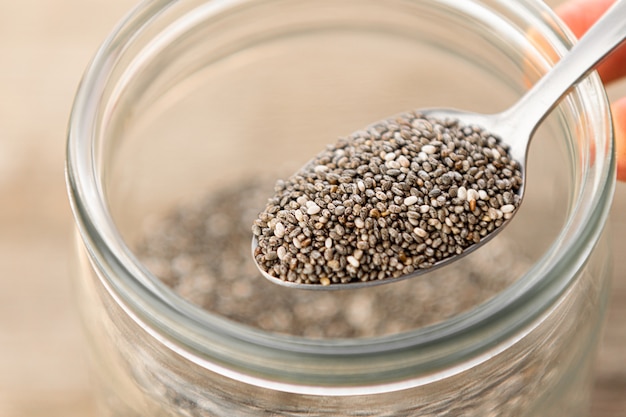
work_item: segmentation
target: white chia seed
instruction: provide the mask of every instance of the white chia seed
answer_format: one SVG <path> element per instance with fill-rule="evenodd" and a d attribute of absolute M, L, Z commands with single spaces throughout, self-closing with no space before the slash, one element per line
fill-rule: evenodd
<path fill-rule="evenodd" d="M 285 232 L 285 228 L 283 224 L 279 222 L 275 224 L 274 229 L 274 235 L 279 239 L 284 237 Z"/>
<path fill-rule="evenodd" d="M 457 192 L 457 196 L 461 201 L 465 201 L 467 198 L 467 190 L 464 186 L 460 186 L 462 187 L 459 187 Z"/>
<path fill-rule="evenodd" d="M 346 259 L 349 264 L 355 267 L 355 268 L 360 266 L 360 262 L 353 256 L 348 256 Z"/>
<path fill-rule="evenodd" d="M 321 210 L 321 208 L 316 204 L 310 201 L 307 204 L 307 214 L 311 215 L 318 214 Z"/>
<path fill-rule="evenodd" d="M 511 204 L 508 204 L 501 207 L 500 210 L 502 213 L 507 214 L 511 213 L 515 210 L 515 206 Z"/>

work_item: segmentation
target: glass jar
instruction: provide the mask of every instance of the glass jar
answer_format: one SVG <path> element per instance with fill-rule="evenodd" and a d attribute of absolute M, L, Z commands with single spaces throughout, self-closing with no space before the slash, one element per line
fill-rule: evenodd
<path fill-rule="evenodd" d="M 404 296 L 412 297 L 414 286 L 425 285 L 418 301 L 391 303 L 379 310 L 400 313 L 427 300 L 429 308 L 440 312 L 462 295 L 449 290 L 453 282 L 479 281 L 483 286 L 507 278 L 506 285 L 469 306 L 453 308 L 427 323 L 358 336 L 293 334 L 234 320 L 201 307 L 172 290 L 138 254 L 136 244 L 159 216 L 178 205 L 261 176 L 275 178 L 292 172 L 334 138 L 405 109 L 442 106 L 492 113 L 508 107 L 564 53 L 574 38 L 540 0 L 390 0 L 164 0 L 144 2 L 127 16 L 104 43 L 87 70 L 76 97 L 69 128 L 67 174 L 69 193 L 76 221 L 76 294 L 88 342 L 89 359 L 102 416 L 482 416 L 586 416 L 592 376 L 592 364 L 603 322 L 610 277 L 610 252 L 604 230 L 614 187 L 614 166 L 610 114 L 602 85 L 595 75 L 581 83 L 542 124 L 530 148 L 526 199 L 510 226 L 484 248 L 463 259 L 451 277 L 423 278 L 426 284 L 408 283 Z M 494 254 L 477 272 L 466 269 L 473 257 Z M 276 297 L 300 296 L 276 288 Z M 226 234 L 237 225 L 228 221 L 222 227 Z"/>

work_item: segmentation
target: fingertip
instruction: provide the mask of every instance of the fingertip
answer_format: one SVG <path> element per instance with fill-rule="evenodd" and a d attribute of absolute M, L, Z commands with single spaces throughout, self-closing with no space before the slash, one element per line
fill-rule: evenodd
<path fill-rule="evenodd" d="M 568 0 L 554 9 L 557 14 L 579 39 L 616 0 Z M 611 103 L 615 143 L 615 151 L 617 170 L 617 180 L 626 182 L 626 97 Z M 607 83 L 626 75 L 626 46 L 622 46 L 612 53 L 605 62 L 601 64 L 598 70 L 603 81 Z"/>
<path fill-rule="evenodd" d="M 568 26 L 575 36 L 579 38 L 583 35 L 614 2 L 616 0 L 569 0 L 555 7 L 555 12 Z"/>
<path fill-rule="evenodd" d="M 558 5 L 554 10 L 556 13 L 578 38 L 584 35 L 587 30 L 611 7 L 615 0 L 569 0 Z"/>
<path fill-rule="evenodd" d="M 611 6 L 616 0 L 568 0 L 555 7 L 555 12 L 577 38 L 581 38 L 586 32 Z M 609 83 L 618 79 L 626 75 L 626 45 L 619 47 L 608 56 L 597 68 L 599 75 L 604 83 Z M 548 59 L 553 62 L 559 61 L 557 55 L 551 48 L 547 41 L 540 36 L 533 28 L 528 33 L 528 37 L 531 43 L 537 47 L 539 51 L 548 51 Z M 525 82 L 529 87 L 535 83 L 535 81 L 543 75 L 536 72 L 530 63 L 526 63 Z"/>
<path fill-rule="evenodd" d="M 569 0 L 554 8 L 557 14 L 571 30 L 577 38 L 582 37 L 589 28 L 608 10 L 615 0 Z M 598 71 L 603 81 L 608 83 L 626 75 L 626 46 L 618 48 L 603 62 L 598 66 Z"/>

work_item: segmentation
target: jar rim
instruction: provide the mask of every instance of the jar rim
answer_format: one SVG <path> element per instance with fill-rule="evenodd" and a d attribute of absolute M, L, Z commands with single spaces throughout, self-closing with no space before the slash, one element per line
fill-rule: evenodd
<path fill-rule="evenodd" d="M 334 395 L 350 393 L 370 393 L 401 389 L 418 383 L 426 378 L 442 378 L 445 374 L 442 363 L 453 364 L 463 360 L 476 363 L 513 342 L 512 335 L 517 334 L 548 308 L 566 289 L 570 283 L 565 277 L 574 277 L 591 252 L 602 231 L 609 209 L 615 184 L 615 166 L 611 140 L 597 150 L 598 175 L 586 176 L 578 193 L 586 192 L 586 199 L 577 201 L 574 212 L 581 217 L 575 229 L 569 221 L 561 233 L 562 243 L 553 245 L 523 278 L 492 299 L 464 314 L 425 328 L 406 333 L 354 341 L 326 339 L 314 340 L 276 335 L 225 321 L 181 300 L 162 285 L 156 282 L 125 245 L 108 211 L 104 190 L 99 178 L 97 152 L 94 143 L 98 134 L 96 117 L 111 67 L 115 65 L 115 57 L 124 44 L 176 1 L 141 2 L 115 29 L 101 47 L 87 69 L 76 95 L 68 130 L 66 177 L 71 204 L 77 227 L 91 262 L 102 282 L 130 316 L 155 338 L 188 359 L 219 373 L 254 384 L 294 392 Z M 540 0 L 522 0 L 512 5 L 503 0 L 493 0 L 504 10 L 526 10 L 549 37 L 558 42 L 561 55 L 575 39 L 564 24 Z M 301 364 L 313 359 L 327 368 L 342 364 L 357 369 L 380 355 L 385 355 L 390 370 L 369 377 L 362 371 L 337 379 L 328 379 L 303 365 L 291 374 L 285 372 L 286 364 Z M 575 94 L 583 99 L 592 98 L 607 138 L 612 138 L 607 99 L 598 76 L 594 74 L 577 88 Z M 437 361 L 407 366 L 401 360 L 417 350 L 428 352 L 436 349 L 441 350 Z M 218 9 L 246 5 L 246 0 L 206 1 Z M 473 332 L 472 340 L 459 343 L 469 332 Z M 449 0 L 439 0 L 455 8 L 459 4 Z M 477 334 L 492 335 L 497 333 L 499 337 L 476 337 Z"/>

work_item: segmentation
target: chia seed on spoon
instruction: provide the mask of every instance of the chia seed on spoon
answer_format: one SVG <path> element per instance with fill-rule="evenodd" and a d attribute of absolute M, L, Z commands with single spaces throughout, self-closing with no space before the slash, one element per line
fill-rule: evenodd
<path fill-rule="evenodd" d="M 507 147 L 496 137 L 478 127 L 461 125 L 458 120 L 438 120 L 411 111 L 379 122 L 338 141 L 325 149 L 289 179 L 277 181 L 273 195 L 251 228 L 258 243 L 254 255 L 257 265 L 270 275 L 288 282 L 325 285 L 380 280 L 407 275 L 418 269 L 428 269 L 437 263 L 462 254 L 470 247 L 485 238 L 512 216 L 519 205 L 522 177 L 520 164 L 511 158 Z"/>

